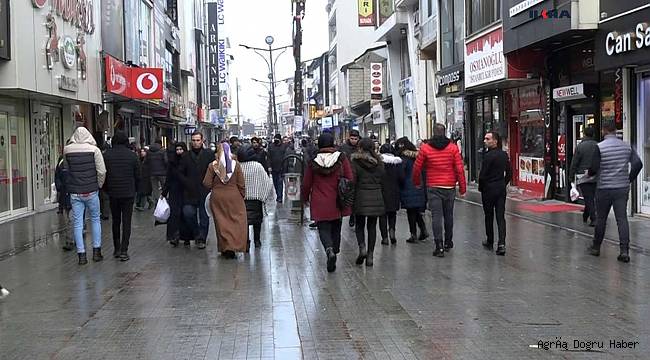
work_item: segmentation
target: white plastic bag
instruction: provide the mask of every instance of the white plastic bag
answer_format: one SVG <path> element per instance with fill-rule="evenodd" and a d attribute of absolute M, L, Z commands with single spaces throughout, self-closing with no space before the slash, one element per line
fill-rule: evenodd
<path fill-rule="evenodd" d="M 212 213 L 210 205 L 211 191 L 206 197 L 204 202 L 204 206 L 205 210 L 208 215 L 209 218 L 212 218 Z"/>
<path fill-rule="evenodd" d="M 573 202 L 577 201 L 580 196 L 580 194 L 576 187 L 575 183 L 571 183 L 570 197 Z"/>
<path fill-rule="evenodd" d="M 166 223 L 168 220 L 170 216 L 170 209 L 169 205 L 167 201 L 164 197 L 160 197 L 155 208 L 154 213 L 154 217 L 157 222 L 162 223 Z"/>
<path fill-rule="evenodd" d="M 50 202 L 52 203 L 56 203 L 58 199 L 58 195 L 55 183 L 52 183 L 51 186 L 51 191 Z"/>

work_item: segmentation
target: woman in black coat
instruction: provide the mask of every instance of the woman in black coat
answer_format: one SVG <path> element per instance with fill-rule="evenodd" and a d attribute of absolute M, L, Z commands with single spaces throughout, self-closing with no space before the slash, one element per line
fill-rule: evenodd
<path fill-rule="evenodd" d="M 179 176 L 179 171 L 180 161 L 183 155 L 187 150 L 187 145 L 183 142 L 177 142 L 167 149 L 167 155 L 168 163 L 166 177 L 161 193 L 163 197 L 167 198 L 170 208 L 170 216 L 167 222 L 166 236 L 168 240 L 173 247 L 177 247 L 180 239 L 184 240 L 186 246 L 190 246 L 191 233 L 183 220 L 182 211 L 184 200 L 184 188 Z"/>
<path fill-rule="evenodd" d="M 359 151 L 352 154 L 351 158 L 356 181 L 355 186 L 355 192 L 354 211 L 356 228 L 355 228 L 357 240 L 359 247 L 359 254 L 355 264 L 362 265 L 365 260 L 366 266 L 373 266 L 373 255 L 376 239 L 377 219 L 385 214 L 385 208 L 383 196 L 383 188 L 384 166 L 379 155 L 374 151 L 375 143 L 369 138 L 361 139 Z M 366 250 L 365 231 L 366 224 L 367 222 L 368 241 Z"/>
<path fill-rule="evenodd" d="M 146 158 L 147 154 L 147 150 L 143 148 L 139 150 L 139 160 L 140 172 L 141 176 L 139 182 L 138 180 L 137 189 L 136 210 L 140 211 L 144 211 L 145 200 L 148 204 L 148 208 L 151 209 L 154 203 L 151 197 L 152 192 L 151 175 L 150 167 L 148 162 Z"/>
<path fill-rule="evenodd" d="M 403 163 L 402 173 L 400 177 L 400 193 L 401 207 L 407 210 L 407 215 L 411 237 L 405 241 L 411 243 L 415 243 L 418 239 L 422 241 L 429 237 L 422 214 L 425 210 L 426 206 L 426 185 L 420 188 L 416 188 L 412 180 L 412 174 L 414 165 L 418 152 L 414 144 L 404 137 L 397 140 L 395 145 L 397 154 L 402 158 Z M 418 226 L 420 230 L 420 237 L 417 236 L 417 230 Z"/>
<path fill-rule="evenodd" d="M 384 164 L 385 173 L 383 179 L 383 194 L 385 209 L 385 215 L 379 217 L 379 225 L 382 238 L 381 245 L 388 245 L 390 240 L 391 244 L 395 245 L 397 241 L 395 235 L 397 211 L 400 209 L 400 194 L 399 179 L 402 172 L 402 159 L 392 154 L 392 148 L 390 144 L 383 144 L 380 149 L 381 157 Z"/>

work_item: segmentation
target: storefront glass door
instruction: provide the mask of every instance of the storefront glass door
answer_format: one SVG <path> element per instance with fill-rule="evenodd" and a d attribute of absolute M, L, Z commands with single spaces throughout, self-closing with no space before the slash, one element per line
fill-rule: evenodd
<path fill-rule="evenodd" d="M 22 118 L 14 116 L 5 112 L 0 112 L 0 216 L 10 215 L 22 209 L 26 209 L 29 205 L 28 192 L 28 175 L 25 126 Z"/>
<path fill-rule="evenodd" d="M 639 90 L 639 128 L 638 151 L 644 165 L 643 169 L 640 176 L 637 181 L 639 185 L 639 209 L 641 213 L 650 214 L 650 73 L 647 76 L 640 79 Z"/>

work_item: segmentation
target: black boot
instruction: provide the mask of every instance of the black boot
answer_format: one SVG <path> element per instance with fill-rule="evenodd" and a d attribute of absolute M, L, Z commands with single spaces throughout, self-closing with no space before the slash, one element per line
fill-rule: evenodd
<path fill-rule="evenodd" d="M 415 234 L 411 234 L 411 237 L 405 241 L 408 243 L 416 243 L 417 241 L 417 236 Z"/>
<path fill-rule="evenodd" d="M 395 245 L 397 242 L 397 240 L 395 234 L 395 229 L 390 229 L 389 232 L 389 237 L 391 244 Z"/>
<path fill-rule="evenodd" d="M 84 265 L 88 263 L 87 257 L 85 252 L 83 253 L 78 253 L 79 260 L 78 264 L 80 265 Z"/>
<path fill-rule="evenodd" d="M 356 264 L 358 265 L 362 265 L 365 260 L 367 256 L 367 253 L 365 244 L 363 245 L 359 245 L 359 254 L 356 260 Z"/>
<path fill-rule="evenodd" d="M 381 243 L 383 245 L 389 245 L 389 241 L 388 238 L 382 238 Z"/>
<path fill-rule="evenodd" d="M 196 244 L 198 249 L 205 249 L 206 247 L 206 241 L 203 239 L 199 239 L 195 241 Z"/>
<path fill-rule="evenodd" d="M 421 230 L 421 233 L 419 238 L 417 239 L 420 241 L 425 241 L 429 236 L 428 232 L 425 230 Z"/>
<path fill-rule="evenodd" d="M 70 251 L 74 249 L 74 246 L 75 244 L 67 239 L 66 239 L 65 243 L 62 247 L 63 250 L 66 251 Z"/>
<path fill-rule="evenodd" d="M 451 241 L 445 241 L 444 246 L 444 250 L 445 252 L 449 252 L 453 247 L 454 246 L 453 241 L 449 240 Z"/>
<path fill-rule="evenodd" d="M 595 245 L 591 245 L 588 250 L 591 255 L 596 257 L 600 256 L 600 247 Z"/>
<path fill-rule="evenodd" d="M 115 248 L 113 255 L 114 258 L 120 258 L 121 252 L 120 250 L 116 249 Z"/>
<path fill-rule="evenodd" d="M 623 247 L 620 251 L 620 255 L 617 258 L 618 261 L 625 263 L 629 263 L 630 261 L 629 250 L 627 249 L 623 249 Z"/>
<path fill-rule="evenodd" d="M 487 249 L 492 250 L 493 248 L 493 242 L 488 240 L 486 240 L 482 242 L 482 246 L 486 248 Z"/>
<path fill-rule="evenodd" d="M 506 252 L 505 246 L 504 244 L 500 244 L 497 246 L 496 255 L 503 256 L 504 256 Z"/>
<path fill-rule="evenodd" d="M 101 248 L 93 248 L 93 261 L 96 262 L 101 262 L 103 259 L 103 257 L 101 253 Z"/>
<path fill-rule="evenodd" d="M 349 226 L 351 227 L 355 227 L 355 219 L 353 214 L 352 216 L 350 216 L 349 222 Z"/>
<path fill-rule="evenodd" d="M 337 257 L 335 253 L 333 248 L 330 247 L 326 249 L 327 259 L 327 271 L 331 273 L 332 271 L 333 273 L 336 269 L 336 263 Z"/>
<path fill-rule="evenodd" d="M 179 243 L 179 239 L 174 239 L 170 241 L 170 243 L 174 248 L 178 247 Z"/>
<path fill-rule="evenodd" d="M 433 253 L 433 256 L 438 257 L 444 257 L 444 250 L 442 242 L 442 240 L 436 240 L 436 247 Z"/>
<path fill-rule="evenodd" d="M 255 248 L 260 248 L 261 246 L 261 240 L 258 239 L 254 241 Z"/>
<path fill-rule="evenodd" d="M 374 263 L 373 258 L 373 252 L 371 252 L 369 251 L 366 258 L 365 265 L 368 267 L 372 267 Z"/>

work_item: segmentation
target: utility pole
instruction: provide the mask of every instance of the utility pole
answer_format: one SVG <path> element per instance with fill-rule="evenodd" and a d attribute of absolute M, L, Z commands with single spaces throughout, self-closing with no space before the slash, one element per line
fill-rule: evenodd
<path fill-rule="evenodd" d="M 294 76 L 294 114 L 297 116 L 303 116 L 303 86 L 301 56 L 302 34 L 302 20 L 304 19 L 305 11 L 305 0 L 293 0 L 293 5 L 295 5 L 294 28 L 293 50 L 296 69 Z"/>
<path fill-rule="evenodd" d="M 238 136 L 241 136 L 242 132 L 242 125 L 243 125 L 240 119 L 240 111 L 239 92 L 240 88 L 239 87 L 238 78 L 236 78 L 236 94 L 237 108 L 237 112 L 238 132 Z"/>

